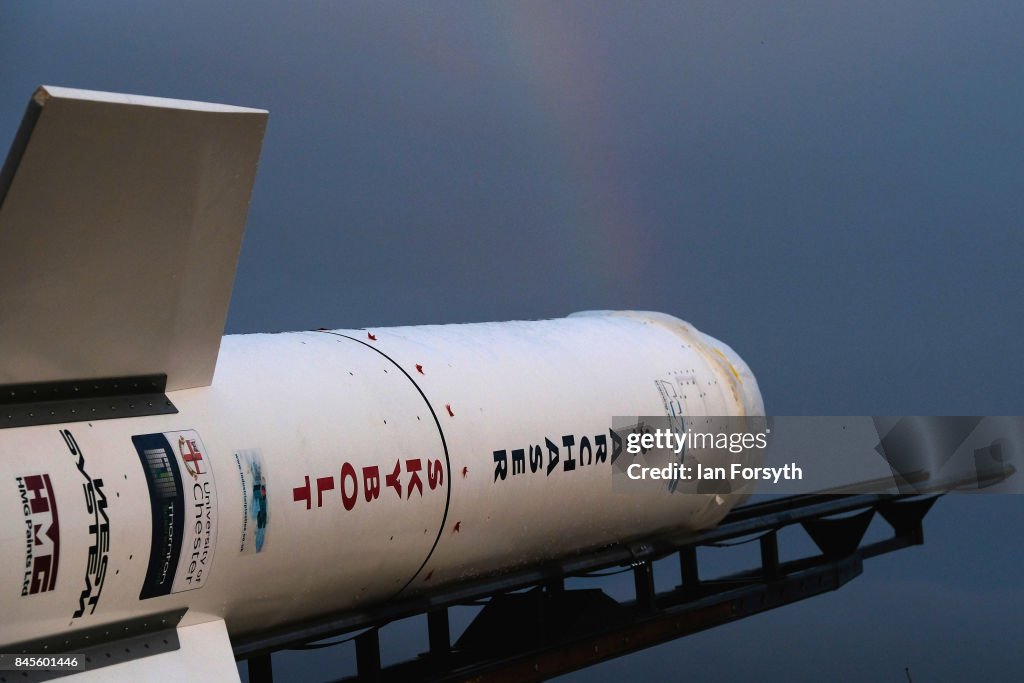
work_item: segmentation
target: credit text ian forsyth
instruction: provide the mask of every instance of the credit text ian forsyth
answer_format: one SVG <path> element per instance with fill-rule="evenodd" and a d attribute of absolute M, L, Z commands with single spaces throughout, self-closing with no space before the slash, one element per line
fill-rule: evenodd
<path fill-rule="evenodd" d="M 626 453 L 637 455 L 653 450 L 672 450 L 681 460 L 658 466 L 649 466 L 634 462 L 627 467 L 626 472 L 630 479 L 694 480 L 769 481 L 776 483 L 783 480 L 803 480 L 803 470 L 793 462 L 777 467 L 753 467 L 740 462 L 730 462 L 727 466 L 702 464 L 698 459 L 685 460 L 681 457 L 685 452 L 704 451 L 726 451 L 737 454 L 754 449 L 762 450 L 766 448 L 768 429 L 763 432 L 701 432 L 688 429 L 681 432 L 671 429 L 656 429 L 628 433 L 626 440 Z"/>

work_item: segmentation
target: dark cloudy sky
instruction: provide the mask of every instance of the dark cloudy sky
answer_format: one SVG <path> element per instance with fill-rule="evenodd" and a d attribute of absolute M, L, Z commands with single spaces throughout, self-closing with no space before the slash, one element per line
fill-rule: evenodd
<path fill-rule="evenodd" d="M 1024 414 L 1024 304 L 1024 4 L 1017 2 L 622 2 L 466 2 L 405 3 L 13 2 L 0 3 L 0 136 L 12 137 L 29 96 L 40 83 L 265 107 L 271 115 L 228 322 L 228 332 L 551 317 L 592 308 L 641 308 L 673 313 L 733 345 L 757 373 L 770 414 Z M 870 561 L 865 575 L 839 592 L 575 674 L 570 680 L 603 680 L 639 670 L 701 680 L 902 680 L 907 665 L 917 680 L 1019 680 L 1024 673 L 1024 593 L 1021 588 L 1023 499 L 1007 496 L 942 500 L 928 519 L 926 546 Z M 322 655 L 281 665 L 332 672 Z M 347 649 L 336 662 L 342 671 L 352 663 Z"/>

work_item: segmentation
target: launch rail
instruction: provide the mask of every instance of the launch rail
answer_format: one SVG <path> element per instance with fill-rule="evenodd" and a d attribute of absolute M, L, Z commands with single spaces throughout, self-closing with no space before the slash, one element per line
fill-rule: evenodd
<path fill-rule="evenodd" d="M 247 660 L 250 683 L 273 681 L 271 652 L 282 649 L 307 649 L 330 646 L 319 641 L 355 632 L 355 641 L 357 673 L 340 681 L 539 681 L 837 589 L 862 573 L 865 559 L 923 543 L 923 518 L 939 496 L 867 495 L 804 495 L 767 500 L 736 508 L 714 529 L 610 547 L 543 566 L 473 581 L 439 592 L 307 623 L 302 627 L 239 639 L 233 643 L 236 659 Z M 416 658 L 382 667 L 379 629 L 390 622 L 425 613 L 429 650 Z M 702 576 L 697 549 L 757 541 L 760 551 L 757 566 L 709 580 Z M 565 580 L 588 576 L 617 567 L 632 571 L 635 591 L 631 600 L 617 601 L 599 588 L 568 589 Z M 799 525 L 809 537 L 818 553 L 781 562 L 778 532 Z M 448 608 L 464 604 L 484 606 L 461 636 L 452 643 Z M 670 588 L 656 591 L 653 562 L 677 554 L 680 583 Z M 887 522 L 893 533 L 880 541 L 864 542 L 866 530 L 878 514 Z"/>

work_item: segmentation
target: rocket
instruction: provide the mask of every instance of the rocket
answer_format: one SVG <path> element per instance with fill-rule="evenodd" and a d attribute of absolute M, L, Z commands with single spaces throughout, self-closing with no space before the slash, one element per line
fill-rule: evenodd
<path fill-rule="evenodd" d="M 32 97 L 0 176 L 0 544 L 0 653 L 51 657 L 84 652 L 91 660 L 73 673 L 77 680 L 238 680 L 230 638 L 357 610 L 603 547 L 680 531 L 711 528 L 750 491 L 699 493 L 660 489 L 648 496 L 613 491 L 611 462 L 620 446 L 609 428 L 614 415 L 763 415 L 762 398 L 751 370 L 730 347 L 669 314 L 595 311 L 552 320 L 222 336 L 267 114 L 258 109 L 41 86 Z M 127 638 L 158 626 L 174 634 L 166 649 L 120 647 Z"/>

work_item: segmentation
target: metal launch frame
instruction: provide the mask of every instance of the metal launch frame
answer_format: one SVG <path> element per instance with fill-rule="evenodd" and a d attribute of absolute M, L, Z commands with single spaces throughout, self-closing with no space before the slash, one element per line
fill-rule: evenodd
<path fill-rule="evenodd" d="M 247 659 L 250 683 L 273 681 L 271 652 L 287 648 L 308 648 L 311 643 L 365 629 L 353 638 L 356 647 L 357 675 L 341 681 L 462 681 L 466 680 L 539 681 L 837 589 L 862 573 L 864 559 L 923 543 L 923 519 L 938 496 L 864 495 L 796 495 L 743 506 L 732 511 L 717 527 L 705 531 L 616 546 L 531 569 L 475 581 L 427 596 L 308 623 L 301 628 L 234 640 L 235 659 Z M 417 658 L 382 668 L 378 629 L 394 620 L 426 614 L 429 650 Z M 702 580 L 697 550 L 702 546 L 732 545 L 748 541 L 760 544 L 760 565 L 710 581 Z M 599 589 L 566 589 L 565 580 L 623 566 L 634 576 L 634 599 L 618 602 Z M 778 534 L 783 528 L 800 525 L 820 552 L 791 561 L 780 561 Z M 669 590 L 655 591 L 653 561 L 678 554 L 680 583 Z M 484 603 L 484 607 L 457 641 L 451 641 L 448 607 Z M 866 531 L 877 513 L 892 527 L 892 536 L 862 545 Z"/>

